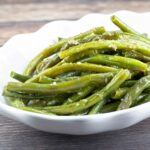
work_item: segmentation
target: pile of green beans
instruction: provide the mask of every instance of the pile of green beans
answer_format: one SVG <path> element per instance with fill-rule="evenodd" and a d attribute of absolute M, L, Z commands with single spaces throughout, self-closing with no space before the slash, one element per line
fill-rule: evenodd
<path fill-rule="evenodd" d="M 104 27 L 96 27 L 78 35 L 64 39 L 59 37 L 58 42 L 50 46 L 45 49 L 29 62 L 23 74 L 20 74 L 13 71 L 9 75 L 14 79 L 18 81 L 8 82 L 4 88 L 3 95 L 9 104 L 12 106 L 23 110 L 50 115 L 87 115 L 105 113 L 126 109 L 145 103 L 150 102 L 150 39 L 137 31 L 130 27 L 116 16 L 112 16 L 111 21 L 121 30 L 113 31 L 106 31 Z"/>

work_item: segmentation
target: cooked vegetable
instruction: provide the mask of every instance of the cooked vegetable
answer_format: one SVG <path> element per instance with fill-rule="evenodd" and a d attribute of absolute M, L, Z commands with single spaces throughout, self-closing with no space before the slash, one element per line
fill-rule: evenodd
<path fill-rule="evenodd" d="M 146 36 L 137 32 L 116 16 L 112 16 L 111 19 L 113 23 L 119 27 L 120 31 L 106 31 L 104 27 L 97 27 L 69 38 L 58 38 L 59 41 L 45 49 L 34 58 L 29 63 L 24 72 L 23 75 L 12 71 L 10 76 L 19 82 L 8 82 L 4 89 L 3 94 L 9 104 L 20 109 L 36 113 L 40 113 L 48 115 L 85 115 L 100 114 L 130 108 L 150 101 L 150 39 Z"/>
<path fill-rule="evenodd" d="M 144 90 L 145 89 L 149 87 L 150 87 L 150 75 L 143 77 L 136 82 L 130 89 L 123 99 L 118 108 L 118 110 L 126 109 L 130 107 L 132 104 L 133 106 L 135 102 L 136 104 L 136 99 Z"/>
<path fill-rule="evenodd" d="M 11 77 L 21 82 L 24 82 L 28 80 L 29 78 L 30 80 L 30 76 L 27 76 L 19 74 L 13 71 L 10 73 L 10 75 Z"/>
<path fill-rule="evenodd" d="M 130 27 L 116 16 L 115 15 L 111 17 L 112 22 L 117 26 L 124 32 L 127 32 L 135 34 L 140 34 L 138 33 L 133 29 Z"/>
<path fill-rule="evenodd" d="M 116 101 L 105 105 L 104 106 L 100 111 L 100 113 L 104 113 L 116 111 L 117 108 L 120 103 L 120 101 Z"/>
<path fill-rule="evenodd" d="M 116 50 L 129 51 L 135 51 L 147 56 L 150 56 L 150 46 L 144 45 L 140 43 L 136 43 L 136 44 L 133 42 L 124 41 L 118 40 L 101 40 L 97 41 L 94 41 L 86 43 L 72 47 L 63 51 L 59 53 L 60 58 L 62 59 L 72 55 L 78 53 L 85 51 L 87 51 L 89 49 L 93 50 L 96 49 L 100 51 L 105 50 L 105 49 L 108 50 L 108 49 L 116 51 Z"/>
<path fill-rule="evenodd" d="M 49 77 L 53 77 L 53 78 L 61 74 L 72 71 L 88 71 L 101 73 L 106 72 L 113 72 L 117 70 L 117 69 L 110 67 L 98 65 L 85 63 L 67 63 L 65 64 L 64 64 L 60 66 L 55 66 L 46 70 L 42 72 L 37 75 L 33 76 L 33 77 L 26 81 L 26 83 L 34 82 L 38 82 L 40 76 L 44 75 Z"/>
<path fill-rule="evenodd" d="M 83 88 L 91 84 L 105 84 L 113 77 L 114 73 L 104 73 L 102 74 L 93 74 L 82 76 L 76 79 L 68 81 L 60 82 L 59 83 L 53 82 L 52 84 L 48 84 L 30 83 L 25 83 L 9 82 L 6 87 L 8 91 L 20 93 L 36 94 L 36 93 L 40 94 L 51 95 L 63 93 L 72 93 L 77 91 L 81 88 Z"/>
<path fill-rule="evenodd" d="M 42 109 L 46 110 L 50 110 L 48 111 L 58 114 L 66 114 L 73 113 L 84 110 L 98 103 L 98 104 L 102 102 L 103 101 L 105 101 L 106 97 L 107 97 L 113 92 L 126 80 L 130 78 L 130 72 L 126 70 L 120 70 L 114 77 L 111 81 L 111 82 L 106 85 L 103 89 L 84 99 L 80 100 L 79 102 L 75 102 L 70 104 L 67 104 L 60 106 L 45 107 Z"/>
<path fill-rule="evenodd" d="M 31 61 L 26 68 L 24 72 L 25 75 L 29 75 L 33 74 L 33 71 L 34 73 L 36 67 L 43 59 L 48 57 L 53 54 L 57 52 L 61 49 L 61 47 L 67 43 L 71 40 L 80 40 L 93 33 L 96 34 L 100 34 L 106 31 L 105 30 L 103 27 L 97 27 L 95 28 L 94 28 L 88 31 L 75 36 L 70 38 L 64 39 L 55 44 L 50 46 L 46 48 L 40 53 L 32 60 Z"/>
<path fill-rule="evenodd" d="M 69 81 L 70 80 L 76 79 L 79 77 L 75 76 L 71 77 L 67 76 L 65 78 L 65 76 L 61 78 L 57 78 L 55 79 L 45 76 L 40 76 L 39 79 L 39 83 L 50 83 L 48 84 L 55 82 Z"/>
<path fill-rule="evenodd" d="M 108 55 L 100 54 L 89 58 L 87 58 L 81 61 L 84 62 L 92 63 L 101 64 L 114 66 L 118 66 L 118 67 L 132 70 L 141 71 L 146 71 L 148 67 L 146 66 L 148 65 L 138 60 L 130 58 L 126 58 L 121 56 L 114 56 Z"/>
<path fill-rule="evenodd" d="M 65 103 L 66 104 L 67 104 L 78 101 L 83 98 L 90 94 L 93 90 L 94 90 L 95 86 L 91 85 L 88 86 L 80 90 L 78 90 L 80 91 L 76 93 L 69 97 Z"/>

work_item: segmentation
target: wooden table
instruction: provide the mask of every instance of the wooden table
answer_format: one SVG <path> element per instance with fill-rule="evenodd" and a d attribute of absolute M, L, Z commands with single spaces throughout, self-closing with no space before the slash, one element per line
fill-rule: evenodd
<path fill-rule="evenodd" d="M 150 150 L 150 118 L 132 127 L 118 131 L 116 131 L 94 135 L 84 136 L 76 136 L 62 135 L 46 133 L 39 131 L 33 129 L 20 123 L 4 117 L 0 115 L 0 150 L 60 150 L 58 149 L 67 150 L 107 150 Z M 76 19 L 88 13 L 94 12 L 98 12 L 107 13 L 122 9 L 126 9 L 141 12 L 150 11 L 150 0 L 138 0 L 134 1 L 130 0 L 123 1 L 115 0 L 104 0 L 106 1 L 98 0 L 40 0 L 0 0 L 0 45 L 2 45 L 12 36 L 19 33 L 31 32 L 35 31 L 47 22 L 58 19 Z"/>

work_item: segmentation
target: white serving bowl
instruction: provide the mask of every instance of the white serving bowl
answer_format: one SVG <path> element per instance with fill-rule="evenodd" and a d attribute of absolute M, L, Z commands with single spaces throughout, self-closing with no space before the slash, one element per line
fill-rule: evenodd
<path fill-rule="evenodd" d="M 150 20 L 150 13 L 142 13 L 140 14 L 132 12 L 126 11 L 120 11 L 115 13 L 106 15 L 102 14 L 90 14 L 76 21 L 56 21 L 48 23 L 39 30 L 37 32 L 26 34 L 17 35 L 11 38 L 4 46 L 0 48 L 0 66 L 1 70 L 0 77 L 0 92 L 2 93 L 4 85 L 11 80 L 9 76 L 11 70 L 21 73 L 29 61 L 44 48 L 52 43 L 57 40 L 57 37 L 66 37 L 74 35 L 87 30 L 93 27 L 98 26 L 105 26 L 107 30 L 118 29 L 110 22 L 110 16 L 114 14 L 130 25 L 138 31 L 142 33 L 148 33 L 150 36 Z M 128 127 L 137 123 L 145 119 L 150 117 L 150 102 L 130 109 L 103 114 L 92 115 L 88 116 L 52 116 L 34 113 L 21 110 L 12 107 L 7 104 L 2 96 L 0 98 L 0 113 L 5 116 L 24 123 L 34 128 L 48 132 L 68 134 L 81 135 L 91 134 L 120 129 Z"/>

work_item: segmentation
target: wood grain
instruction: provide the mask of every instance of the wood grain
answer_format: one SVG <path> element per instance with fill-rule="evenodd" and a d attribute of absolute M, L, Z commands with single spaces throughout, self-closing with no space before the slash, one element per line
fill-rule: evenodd
<path fill-rule="evenodd" d="M 142 122 L 136 125 L 129 128 L 118 131 L 114 131 L 106 133 L 96 134 L 98 135 L 79 136 L 63 135 L 47 133 L 35 130 L 22 124 L 3 117 L 0 117 L 0 149 L 3 150 L 57 150 L 102 150 L 149 150 L 150 142 L 150 119 Z"/>
<path fill-rule="evenodd" d="M 128 150 L 150 150 L 150 118 L 136 125 L 129 128 L 118 131 L 109 132 L 95 135 L 83 136 L 75 136 L 61 135 L 42 132 L 33 129 L 20 123 L 4 117 L 0 116 L 0 150 L 65 150 Z M 46 23 L 53 20 L 62 19 L 76 19 L 86 14 L 94 12 L 107 13 L 113 12 L 122 9 L 126 9 L 134 11 L 141 12 L 150 11 L 150 0 L 85 0 L 0 0 L 0 45 L 4 44 L 9 38 L 16 34 L 24 33 L 29 32 L 34 32 Z"/>
<path fill-rule="evenodd" d="M 61 0 L 53 0 L 49 2 L 48 0 L 41 1 L 39 0 L 6 0 L 0 0 L 0 34 L 1 32 L 0 41 L 0 45 L 4 43 L 11 37 L 16 34 L 35 31 L 43 25 L 48 22 L 53 20 L 62 19 L 77 19 L 89 13 L 108 13 L 116 11 L 122 9 L 126 9 L 139 12 L 149 11 L 150 5 L 150 1 L 145 0 L 143 1 L 135 0 L 128 1 L 130 0 L 124 1 L 108 0 L 104 1 L 94 0 L 95 1 L 87 0 L 74 0 L 76 1 L 68 0 L 67 1 Z"/>
<path fill-rule="evenodd" d="M 35 4 L 40 3 L 50 3 L 54 2 L 57 3 L 61 2 L 66 3 L 80 3 L 78 4 L 84 3 L 88 3 L 92 1 L 90 0 L 0 0 L 0 4 L 22 4 L 33 3 L 37 3 Z M 120 2 L 121 1 L 125 1 L 123 0 L 93 0 L 94 2 L 99 1 L 104 1 L 102 2 L 107 1 L 112 1 L 110 2 L 116 1 Z M 141 1 L 141 0 L 126 0 L 127 2 L 132 1 L 138 1 L 136 2 Z M 142 1 L 147 2 L 145 1 L 150 1 L 148 0 L 142 0 Z"/>
<path fill-rule="evenodd" d="M 49 21 L 30 21 L 26 22 L 22 21 L 20 22 L 12 21 L 10 22 L 1 22 L 0 25 L 0 45 L 4 44 L 9 38 L 17 34 L 26 33 L 33 32 L 37 30 L 42 26 L 48 22 Z"/>
<path fill-rule="evenodd" d="M 103 13 L 108 13 L 113 12 L 119 10 L 125 9 L 139 12 L 148 11 L 150 10 L 150 1 L 145 1 L 147 2 L 139 1 L 137 4 L 137 1 L 127 1 L 129 2 L 123 1 L 120 2 L 116 1 L 90 1 L 87 3 L 65 3 L 65 5 L 64 6 L 64 2 L 60 1 L 59 3 L 51 2 L 53 3 L 41 3 L 43 4 L 37 3 L 36 5 L 32 3 L 26 4 L 16 4 L 10 5 L 8 4 L 0 5 L 0 22 L 5 21 L 15 21 L 13 20 L 20 21 L 39 20 L 47 20 L 62 19 L 75 18 L 73 19 L 79 18 L 84 15 L 92 12 Z"/>

